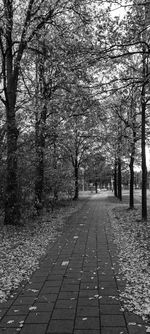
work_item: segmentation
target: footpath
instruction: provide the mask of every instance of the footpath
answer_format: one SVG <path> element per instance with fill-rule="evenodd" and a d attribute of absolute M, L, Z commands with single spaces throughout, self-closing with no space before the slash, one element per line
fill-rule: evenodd
<path fill-rule="evenodd" d="M 18 333 L 25 334 L 142 334 L 146 333 L 145 327 L 141 319 L 135 315 L 123 310 L 119 300 L 119 290 L 123 289 L 125 283 L 118 273 L 117 255 L 116 248 L 113 242 L 113 237 L 109 220 L 107 214 L 107 209 L 111 204 L 105 192 L 104 194 L 92 195 L 90 199 L 85 202 L 81 210 L 71 216 L 66 223 L 62 234 L 49 250 L 46 256 L 41 262 L 39 269 L 35 271 L 31 277 L 30 281 L 18 290 L 16 296 L 4 303 L 0 304 L 0 334 L 14 334 Z"/>

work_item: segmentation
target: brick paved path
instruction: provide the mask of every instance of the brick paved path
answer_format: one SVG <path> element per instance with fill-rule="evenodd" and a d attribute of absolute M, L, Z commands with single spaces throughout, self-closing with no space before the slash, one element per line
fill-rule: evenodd
<path fill-rule="evenodd" d="M 94 195 L 85 203 L 80 211 L 72 216 L 66 224 L 62 235 L 52 247 L 42 262 L 40 267 L 32 276 L 30 282 L 20 289 L 15 297 L 0 305 L 1 310 L 0 333 L 12 334 L 16 333 L 27 334 L 124 334 L 145 334 L 145 328 L 141 319 L 131 314 L 121 311 L 121 307 L 118 297 L 118 289 L 122 288 L 124 284 L 120 279 L 117 273 L 117 259 L 107 215 L 107 208 L 110 204 L 105 194 L 102 195 Z M 136 322 L 137 326 L 132 324 Z"/>

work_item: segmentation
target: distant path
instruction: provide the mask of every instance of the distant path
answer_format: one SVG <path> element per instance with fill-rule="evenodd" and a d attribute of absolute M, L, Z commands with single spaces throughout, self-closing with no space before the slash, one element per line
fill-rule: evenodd
<path fill-rule="evenodd" d="M 90 198 L 84 203 L 82 209 L 75 213 L 67 220 L 62 234 L 48 252 L 45 258 L 41 263 L 40 267 L 32 276 L 30 282 L 11 299 L 6 303 L 1 304 L 1 312 L 0 333 L 13 334 L 18 332 L 22 334 L 112 334 L 146 334 L 144 325 L 141 325 L 141 319 L 131 314 L 121 311 L 121 306 L 118 298 L 119 290 L 123 288 L 124 284 L 118 274 L 118 265 L 117 261 L 116 248 L 113 242 L 113 237 L 109 220 L 107 214 L 107 208 L 114 204 L 113 198 L 107 198 L 112 192 L 103 192 L 99 194 L 89 194 Z M 132 326 L 135 322 L 140 324 L 141 327 Z"/>

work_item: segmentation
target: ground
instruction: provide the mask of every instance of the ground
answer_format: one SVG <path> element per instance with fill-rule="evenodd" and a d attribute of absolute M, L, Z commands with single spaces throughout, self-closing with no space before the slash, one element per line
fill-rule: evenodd
<path fill-rule="evenodd" d="M 114 198 L 111 192 L 103 192 L 96 195 L 87 193 L 91 200 L 84 199 L 79 201 L 75 206 L 63 209 L 54 214 L 45 214 L 35 226 L 18 230 L 14 228 L 1 228 L 0 236 L 1 240 L 0 266 L 2 276 L 0 280 L 0 296 L 3 309 L 0 328 L 4 329 L 12 327 L 17 331 L 22 329 L 21 333 L 28 333 L 30 326 L 32 331 L 38 320 L 38 334 L 40 329 L 39 321 L 46 326 L 41 328 L 41 333 L 71 333 L 76 334 L 83 333 L 98 334 L 100 329 L 102 334 L 116 333 L 141 334 L 150 332 L 149 322 L 150 300 L 150 269 L 149 261 L 150 257 L 149 236 L 150 222 L 144 225 L 141 220 L 140 203 L 139 205 L 140 195 L 138 190 L 136 197 L 138 201 L 135 210 L 130 211 L 128 207 L 127 193 L 123 197 L 123 206 Z M 20 303 L 23 304 L 20 318 L 13 316 L 14 312 L 20 312 Z M 47 318 L 37 318 L 38 313 L 37 304 L 42 310 L 41 316 Z M 66 332 L 62 331 L 62 325 L 66 327 Z M 16 319 L 20 319 L 19 325 L 15 323 Z M 47 312 L 51 304 L 51 314 Z M 15 289 L 20 285 L 20 290 Z M 8 303 L 3 302 L 8 299 Z"/>
<path fill-rule="evenodd" d="M 42 256 L 44 256 L 47 250 L 48 246 L 51 246 L 62 232 L 63 228 L 63 223 L 65 219 L 75 211 L 79 209 L 81 203 L 73 202 L 68 202 L 68 205 L 64 207 L 61 206 L 54 210 L 54 212 L 44 212 L 42 216 L 30 219 L 22 226 L 4 226 L 1 222 L 0 229 L 0 302 L 6 301 L 10 294 L 13 295 L 13 292 L 19 285 L 22 282 L 29 279 L 31 275 L 39 266 L 39 262 Z"/>

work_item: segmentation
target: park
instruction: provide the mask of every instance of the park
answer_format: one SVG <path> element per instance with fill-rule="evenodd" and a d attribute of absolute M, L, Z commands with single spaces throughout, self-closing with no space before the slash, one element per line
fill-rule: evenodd
<path fill-rule="evenodd" d="M 149 320 L 150 304 L 149 254 L 150 222 L 149 202 L 150 198 L 150 173 L 149 162 L 150 140 L 150 68 L 149 64 L 150 50 L 149 30 L 150 26 L 150 1 L 140 0 L 0 0 L 0 206 L 0 333 L 43 334 L 142 334 L 150 332 Z"/>

